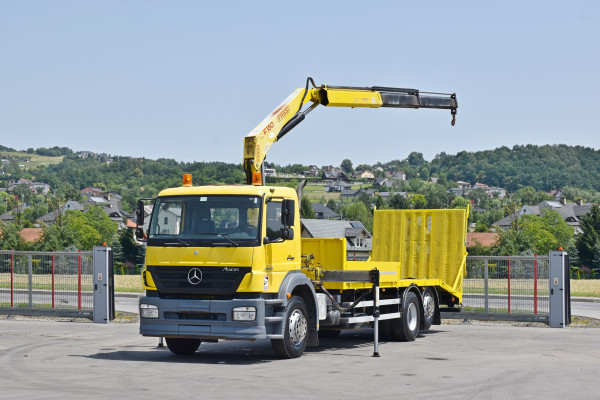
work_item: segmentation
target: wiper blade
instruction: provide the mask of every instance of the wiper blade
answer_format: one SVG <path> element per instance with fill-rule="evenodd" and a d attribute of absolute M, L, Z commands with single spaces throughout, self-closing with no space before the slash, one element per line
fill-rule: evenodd
<path fill-rule="evenodd" d="M 176 245 L 181 247 L 185 246 L 186 247 L 190 246 L 188 245 L 190 244 L 180 239 L 175 238 L 175 240 L 178 242 L 166 242 L 163 244 L 168 245 Z"/>
<path fill-rule="evenodd" d="M 226 235 L 222 234 L 217 234 L 217 236 L 222 238 L 226 240 L 234 246 L 237 247 L 239 246 L 239 244 L 233 240 L 227 237 Z"/>
<path fill-rule="evenodd" d="M 225 239 L 226 240 L 232 245 L 236 247 L 240 246 L 238 245 L 240 244 L 236 242 L 228 237 L 226 236 L 229 234 L 216 233 L 200 232 L 198 233 L 193 234 L 196 235 L 205 235 L 214 236 Z M 213 245 L 218 244 L 220 243 L 213 243 Z"/>

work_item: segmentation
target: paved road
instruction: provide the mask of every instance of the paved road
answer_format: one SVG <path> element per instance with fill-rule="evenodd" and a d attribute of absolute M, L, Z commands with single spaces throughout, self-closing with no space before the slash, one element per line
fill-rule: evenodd
<path fill-rule="evenodd" d="M 441 325 L 412 343 L 381 343 L 381 358 L 372 358 L 371 331 L 343 335 L 338 339 L 321 340 L 321 347 L 310 349 L 302 358 L 291 360 L 276 359 L 268 341 L 205 343 L 195 355 L 184 357 L 173 356 L 167 349 L 156 347 L 157 339 L 140 337 L 137 324 L 102 324 L 12 320 L 0 319 L 0 384 L 3 399 L 63 399 L 67 398 L 124 399 L 154 398 L 163 399 L 194 398 L 225 399 L 315 399 L 326 398 L 349 399 L 384 398 L 429 399 L 493 399 L 552 398 L 595 399 L 600 391 L 598 329 L 582 328 L 551 329 L 547 328 L 479 325 L 475 324 Z"/>

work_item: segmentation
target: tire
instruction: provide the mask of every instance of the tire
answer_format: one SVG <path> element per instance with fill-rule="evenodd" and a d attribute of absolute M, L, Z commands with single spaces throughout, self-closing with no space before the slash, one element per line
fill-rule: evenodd
<path fill-rule="evenodd" d="M 278 357 L 290 359 L 300 357 L 303 353 L 307 345 L 308 333 L 308 316 L 307 307 L 302 297 L 294 296 L 290 300 L 286 309 L 286 315 L 283 339 L 272 339 L 272 347 Z"/>
<path fill-rule="evenodd" d="M 436 304 L 434 295 L 434 291 L 430 288 L 427 288 L 423 294 L 423 323 L 422 330 L 429 330 L 432 326 L 435 315 L 436 309 Z"/>
<path fill-rule="evenodd" d="M 167 346 L 172 353 L 179 355 L 187 355 L 195 353 L 201 344 L 201 340 L 197 339 L 177 338 L 166 338 Z"/>
<path fill-rule="evenodd" d="M 414 341 L 419 333 L 420 317 L 419 302 L 417 296 L 414 292 L 411 292 L 406 296 L 406 300 L 401 314 L 401 318 L 392 320 L 392 333 L 395 340 L 407 342 Z"/>

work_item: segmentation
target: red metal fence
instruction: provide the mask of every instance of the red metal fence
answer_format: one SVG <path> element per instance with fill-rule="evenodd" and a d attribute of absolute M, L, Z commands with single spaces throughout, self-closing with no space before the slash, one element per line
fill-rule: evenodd
<path fill-rule="evenodd" d="M 89 313 L 93 310 L 93 278 L 92 274 L 93 264 L 92 252 L 38 252 L 0 251 L 0 308 L 17 308 L 21 310 L 71 310 L 75 312 L 84 314 Z"/>
<path fill-rule="evenodd" d="M 502 319 L 541 320 L 547 319 L 549 312 L 549 256 L 517 257 L 468 256 L 463 284 L 463 311 Z"/>

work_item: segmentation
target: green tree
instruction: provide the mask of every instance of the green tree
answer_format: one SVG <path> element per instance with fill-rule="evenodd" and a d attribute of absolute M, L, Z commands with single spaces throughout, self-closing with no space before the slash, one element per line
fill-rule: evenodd
<path fill-rule="evenodd" d="M 455 209 L 467 209 L 469 208 L 471 204 L 468 200 L 461 196 L 456 196 L 458 197 L 455 197 L 451 204 L 452 208 Z"/>
<path fill-rule="evenodd" d="M 341 164 L 340 166 L 343 171 L 348 175 L 352 174 L 353 170 L 353 166 L 352 161 L 348 159 L 344 159 Z"/>
<path fill-rule="evenodd" d="M 133 229 L 127 228 L 129 229 L 123 229 L 119 236 L 118 242 L 119 241 L 122 257 L 123 259 L 118 261 L 125 262 L 129 262 L 134 264 L 138 264 L 138 247 L 135 242 L 134 239 Z"/>
<path fill-rule="evenodd" d="M 378 209 L 384 209 L 385 207 L 385 202 L 381 196 L 379 195 L 378 194 L 375 198 L 375 207 Z"/>
<path fill-rule="evenodd" d="M 581 225 L 582 233 L 578 236 L 576 244 L 579 254 L 579 258 L 582 266 L 592 266 L 594 259 L 594 247 L 600 243 L 600 209 L 597 205 L 593 205 L 589 213 L 581 219 Z"/>
<path fill-rule="evenodd" d="M 407 159 L 409 164 L 412 166 L 420 166 L 426 163 L 422 153 L 413 151 L 409 155 Z"/>
<path fill-rule="evenodd" d="M 369 232 L 372 232 L 373 222 L 373 218 L 371 213 L 362 201 L 356 201 L 344 207 L 344 219 L 348 220 L 359 221 L 365 226 Z"/>
<path fill-rule="evenodd" d="M 488 205 L 489 197 L 485 189 L 481 188 L 477 188 L 469 192 L 468 196 L 467 196 L 469 199 L 474 201 L 474 207 L 477 208 L 486 209 Z"/>
<path fill-rule="evenodd" d="M 117 233 L 118 228 L 116 223 L 112 221 L 104 211 L 96 206 L 92 206 L 84 212 L 72 210 L 66 211 L 63 222 L 63 226 L 55 230 L 48 231 L 56 236 L 52 241 L 54 245 L 59 246 L 64 245 L 66 240 L 71 240 L 71 244 L 80 249 L 85 250 L 91 250 L 94 246 L 98 246 L 104 243 L 112 243 Z"/>
<path fill-rule="evenodd" d="M 28 205 L 32 203 L 34 194 L 31 190 L 29 186 L 25 184 L 18 184 L 20 185 L 15 185 L 14 189 L 12 191 L 13 194 L 18 197 L 19 200 L 23 203 Z"/>
<path fill-rule="evenodd" d="M 427 201 L 424 195 L 420 194 L 414 194 L 411 198 L 410 200 L 412 205 L 412 208 L 417 209 L 425 209 L 427 206 Z"/>
<path fill-rule="evenodd" d="M 388 201 L 388 206 L 392 209 L 409 209 L 413 206 L 409 198 L 396 193 L 397 194 L 392 195 Z"/>
<path fill-rule="evenodd" d="M 528 251 L 538 254 L 545 254 L 560 247 L 567 248 L 570 240 L 573 236 L 573 230 L 562 218 L 559 213 L 553 210 L 546 210 L 541 217 L 534 215 L 524 215 L 520 217 L 517 225 L 519 229 L 509 229 L 500 233 L 500 240 L 498 248 L 500 255 L 518 255 Z"/>
<path fill-rule="evenodd" d="M 327 207 L 332 210 L 336 212 L 340 211 L 336 201 L 333 199 L 329 199 L 326 204 Z"/>
<path fill-rule="evenodd" d="M 528 186 L 518 190 L 515 194 L 515 199 L 520 200 L 520 203 L 526 205 L 535 205 L 545 200 L 552 200 L 554 199 L 543 191 L 537 191 L 533 186 Z"/>
<path fill-rule="evenodd" d="M 309 198 L 305 196 L 302 196 L 301 204 L 300 213 L 301 218 L 313 219 L 317 217 L 313 209 Z"/>
<path fill-rule="evenodd" d="M 369 211 L 371 209 L 371 205 L 372 199 L 366 192 L 362 192 L 359 197 L 358 200 L 362 202 Z"/>
<path fill-rule="evenodd" d="M 10 223 L 2 226 L 0 230 L 0 249 L 4 250 L 8 250 L 23 251 L 30 250 L 29 246 L 30 247 L 19 233 L 23 227 L 15 223 Z"/>

